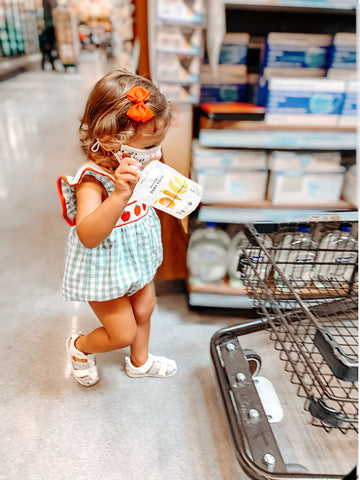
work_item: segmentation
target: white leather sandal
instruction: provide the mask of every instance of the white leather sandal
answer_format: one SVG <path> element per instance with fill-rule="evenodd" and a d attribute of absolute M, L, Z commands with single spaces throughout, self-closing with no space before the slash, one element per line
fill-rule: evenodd
<path fill-rule="evenodd" d="M 99 376 L 94 355 L 95 354 L 86 354 L 78 350 L 75 346 L 75 342 L 80 336 L 80 334 L 74 333 L 67 339 L 66 343 L 66 347 L 72 367 L 72 372 L 75 378 L 81 385 L 89 387 L 96 384 L 99 380 Z M 82 362 L 76 360 L 76 359 L 87 360 Z"/>
<path fill-rule="evenodd" d="M 139 367 L 135 367 L 132 363 L 129 357 L 125 357 L 126 371 L 127 375 L 134 378 L 149 377 L 163 378 L 170 377 L 176 374 L 177 370 L 177 366 L 175 361 L 164 357 L 148 354 L 148 358 L 144 365 Z"/>

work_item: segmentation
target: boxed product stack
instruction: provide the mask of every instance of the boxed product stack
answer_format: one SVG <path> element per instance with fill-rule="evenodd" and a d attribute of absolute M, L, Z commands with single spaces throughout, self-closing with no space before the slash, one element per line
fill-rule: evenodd
<path fill-rule="evenodd" d="M 207 55 L 205 55 L 201 69 L 201 93 L 200 102 L 220 102 L 224 101 L 233 102 L 243 102 L 247 100 L 247 62 L 248 46 L 250 38 L 249 34 L 245 33 L 226 33 L 220 50 L 219 63 L 216 73 L 214 73 L 208 63 Z"/>
<path fill-rule="evenodd" d="M 333 36 L 333 42 L 329 62 L 327 76 L 331 78 L 339 78 L 351 80 L 356 78 L 356 33 L 347 33 L 339 32 Z"/>
<path fill-rule="evenodd" d="M 204 190 L 204 194 L 202 200 L 205 203 L 225 203 L 248 202 L 264 200 L 268 175 L 266 152 L 260 151 L 229 149 L 216 149 L 201 147 L 198 141 L 194 140 L 192 146 L 192 178 L 202 186 Z"/>
<path fill-rule="evenodd" d="M 198 26 L 190 25 L 158 25 L 156 33 L 156 43 L 158 52 L 169 53 L 173 53 L 175 52 L 182 55 L 199 55 L 201 52 L 202 41 L 201 30 Z"/>
<path fill-rule="evenodd" d="M 257 104 L 265 106 L 268 110 L 265 119 L 266 123 L 282 125 L 288 124 L 309 126 L 313 125 L 332 126 L 338 125 L 344 99 L 346 85 L 344 80 L 325 78 L 328 67 L 330 56 L 340 56 L 334 54 L 332 34 L 292 34 L 272 32 L 267 36 L 262 56 L 261 71 L 262 75 L 259 81 L 257 93 Z"/>
<path fill-rule="evenodd" d="M 198 103 L 200 88 L 200 60 L 202 48 L 202 26 L 204 19 L 204 9 L 203 0 L 196 0 L 189 5 L 185 0 L 177 0 L 170 2 L 163 0 L 156 0 L 156 24 L 154 36 L 155 46 L 155 56 L 153 64 L 153 77 L 160 89 L 167 97 L 171 101 L 178 103 Z"/>
<path fill-rule="evenodd" d="M 345 169 L 341 164 L 341 156 L 339 152 L 328 152 L 306 153 L 296 152 L 274 151 L 269 156 L 269 167 L 270 171 L 268 191 L 268 198 L 275 205 L 321 205 L 332 204 L 340 200 L 343 187 Z"/>
<path fill-rule="evenodd" d="M 189 56 L 175 53 L 171 54 L 163 53 L 158 53 L 157 55 L 156 76 L 163 82 L 169 82 L 191 84 L 198 82 L 199 78 L 200 64 L 199 58 L 195 56 Z"/>
<path fill-rule="evenodd" d="M 359 82 L 355 80 L 353 81 L 346 81 L 345 94 L 343 105 L 339 119 L 339 126 L 344 127 L 357 128 L 357 100 L 359 89 Z"/>
<path fill-rule="evenodd" d="M 266 90 L 265 94 L 267 113 L 265 117 L 265 122 L 271 124 L 278 124 L 283 125 L 290 124 L 294 125 L 317 126 L 337 126 L 342 109 L 344 100 L 346 83 L 342 80 L 331 79 L 327 78 L 274 78 L 269 79 L 264 87 Z"/>
<path fill-rule="evenodd" d="M 332 36 L 328 34 L 321 34 L 283 33 L 271 32 L 267 36 L 262 57 L 261 71 L 263 76 L 268 77 L 321 77 L 325 76 L 330 52 L 332 44 Z"/>
<path fill-rule="evenodd" d="M 357 207 L 359 206 L 359 194 L 357 186 L 357 165 L 352 165 L 345 173 L 344 185 L 342 194 L 344 199 L 353 205 Z"/>
<path fill-rule="evenodd" d="M 355 33 L 348 33 L 340 32 L 334 35 L 327 76 L 333 79 L 341 79 L 345 81 L 345 93 L 343 105 L 339 121 L 339 126 L 346 127 L 356 128 L 357 124 L 357 97 L 359 89 L 359 85 L 356 79 L 357 75 L 356 56 L 356 43 L 357 41 Z"/>

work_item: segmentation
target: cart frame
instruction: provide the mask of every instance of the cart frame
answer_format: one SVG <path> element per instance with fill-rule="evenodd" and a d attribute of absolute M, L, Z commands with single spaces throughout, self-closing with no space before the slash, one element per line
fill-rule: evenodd
<path fill-rule="evenodd" d="M 275 291 L 273 287 L 268 288 L 268 281 L 257 273 L 257 262 L 253 263 L 246 253 L 240 257 L 239 268 L 247 270 L 249 280 L 247 284 L 250 294 L 264 316 L 253 321 L 222 329 L 214 334 L 210 343 L 210 351 L 240 466 L 249 477 L 257 480 L 308 479 L 342 479 L 347 472 L 340 474 L 313 474 L 305 471 L 301 464 L 295 469 L 285 463 L 257 392 L 247 359 L 238 337 L 262 330 L 269 329 L 274 336 L 273 340 L 281 344 L 281 340 L 277 331 L 277 323 L 286 322 L 288 330 L 302 322 L 304 317 L 316 333 L 316 348 L 320 348 L 325 364 L 329 363 L 336 382 L 346 381 L 353 385 L 351 392 L 355 390 L 354 384 L 357 373 L 357 361 L 342 351 L 332 337 L 327 339 L 317 312 L 324 311 L 329 316 L 353 307 L 352 301 L 356 292 L 353 279 L 346 287 L 337 292 L 334 299 L 328 297 L 323 305 L 324 294 L 318 300 L 313 296 L 309 305 L 284 275 L 274 260 L 272 253 L 263 244 L 257 231 L 253 225 L 246 225 L 249 233 L 262 250 L 265 257 L 287 286 L 288 293 L 284 295 Z M 313 406 L 307 397 L 308 405 L 306 409 L 324 426 L 322 404 L 315 399 Z M 345 419 L 353 430 L 354 419 L 333 411 L 331 428 L 339 427 Z M 310 363 L 304 367 L 311 369 L 315 384 L 325 391 L 330 388 L 330 397 L 334 396 L 330 385 L 324 385 L 315 368 Z M 338 398 L 334 399 L 340 402 L 355 402 L 351 395 Z M 300 378 L 299 387 L 305 389 L 305 398 L 309 395 Z M 289 300 L 293 301 L 297 308 L 289 308 Z M 276 349 L 287 353 L 283 345 Z M 296 375 L 296 368 L 291 368 L 291 372 Z M 292 363 L 289 355 L 286 363 Z M 295 335 L 292 341 L 297 342 Z M 303 355 L 300 349 L 298 356 Z M 286 304 L 285 310 L 281 302 Z M 297 312 L 301 314 L 298 319 Z"/>

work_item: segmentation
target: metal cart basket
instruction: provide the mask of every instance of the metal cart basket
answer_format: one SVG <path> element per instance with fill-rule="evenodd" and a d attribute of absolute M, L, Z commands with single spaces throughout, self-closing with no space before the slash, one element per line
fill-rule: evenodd
<path fill-rule="evenodd" d="M 211 340 L 211 354 L 240 465 L 246 474 L 252 479 L 319 478 L 343 478 L 354 466 L 357 460 L 358 400 L 357 378 L 358 372 L 358 329 L 357 245 L 354 241 L 335 246 L 334 242 L 320 242 L 326 233 L 339 232 L 340 222 L 307 224 L 310 237 L 319 239 L 312 252 L 301 243 L 279 241 L 286 236 L 296 236 L 299 224 L 270 224 L 265 226 L 274 240 L 270 245 L 258 227 L 246 224 L 245 231 L 248 242 L 239 252 L 238 261 L 239 275 L 260 314 L 259 319 L 217 331 Z M 273 342 L 283 366 L 282 373 L 294 396 L 284 402 L 294 413 L 294 406 L 301 402 L 301 408 L 290 416 L 290 441 L 276 437 L 282 431 L 273 417 L 279 415 L 269 407 L 270 390 L 263 394 L 259 388 L 259 374 L 263 359 L 256 351 L 244 347 L 257 332 L 261 332 L 261 339 L 256 341 L 258 346 Z M 322 446 L 330 436 L 344 456 L 349 456 L 348 470 L 343 471 L 336 463 L 336 451 L 324 460 L 325 467 L 314 472 L 307 465 L 289 461 L 280 448 L 280 444 L 296 443 L 299 431 L 306 424 L 305 443 L 311 444 L 318 434 Z M 313 446 L 310 454 L 319 455 L 320 450 Z M 357 230 L 357 222 L 352 222 L 348 229 Z M 285 388 L 281 379 L 280 390 Z"/>

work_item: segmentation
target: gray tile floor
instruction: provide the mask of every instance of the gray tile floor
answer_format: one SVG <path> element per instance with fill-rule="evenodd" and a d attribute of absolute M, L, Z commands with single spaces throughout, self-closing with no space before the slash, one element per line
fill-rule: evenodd
<path fill-rule="evenodd" d="M 97 356 L 102 380 L 94 387 L 85 390 L 71 377 L 63 343 L 71 330 L 88 331 L 98 325 L 87 304 L 63 302 L 60 294 L 65 240 L 68 227 L 62 219 L 55 183 L 59 174 L 73 174 L 81 160 L 77 137 L 78 119 L 90 88 L 108 67 L 99 57 L 82 57 L 78 73 L 29 72 L 0 83 L 1 120 L 0 141 L 0 258 L 2 269 L 0 280 L 0 347 L 1 372 L 0 381 L 0 480 L 230 480 L 244 480 L 245 476 L 239 467 L 215 379 L 209 353 L 210 336 L 220 328 L 240 322 L 243 312 L 236 316 L 190 311 L 183 293 L 161 294 L 152 320 L 151 351 L 176 358 L 179 368 L 178 375 L 169 379 L 129 379 L 124 372 L 124 359 L 127 349 Z M 335 437 L 336 464 L 342 455 L 341 444 L 347 453 L 356 447 L 356 440 L 349 438 L 343 444 Z M 290 429 L 284 437 L 284 444 L 295 437 Z M 289 457 L 292 461 L 300 458 L 295 447 Z M 274 370 L 271 361 L 265 362 Z M 261 338 L 257 347 L 264 345 Z"/>

